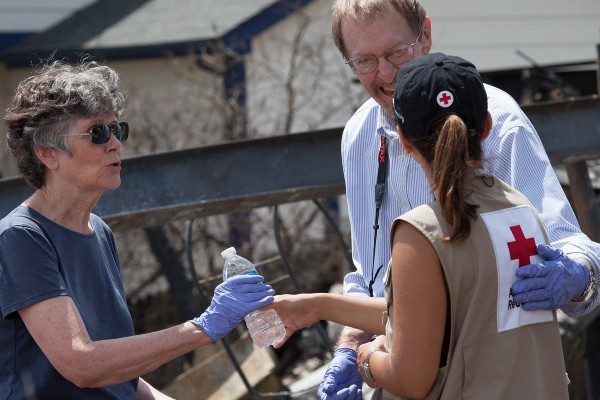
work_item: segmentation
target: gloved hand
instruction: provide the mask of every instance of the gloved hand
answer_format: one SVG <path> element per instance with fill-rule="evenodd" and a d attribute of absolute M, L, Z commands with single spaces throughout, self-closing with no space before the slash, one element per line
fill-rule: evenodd
<path fill-rule="evenodd" d="M 357 353 L 355 350 L 348 348 L 339 348 L 335 351 L 334 356 L 327 369 L 317 392 L 320 400 L 362 400 L 362 380 L 358 372 Z"/>
<path fill-rule="evenodd" d="M 538 254 L 546 261 L 535 264 L 531 264 L 517 269 L 516 274 L 521 280 L 514 282 L 511 289 L 514 300 L 522 304 L 524 310 L 555 309 L 561 307 L 571 300 L 580 297 L 587 286 L 590 278 L 587 267 L 568 257 L 560 250 L 544 244 L 537 245 Z"/>
<path fill-rule="evenodd" d="M 274 301 L 274 291 L 270 286 L 263 283 L 264 279 L 261 275 L 238 275 L 230 278 L 218 285 L 215 289 L 213 297 L 209 306 L 201 316 L 194 319 L 191 322 L 206 333 L 213 341 L 218 341 L 241 322 L 244 317 L 251 312 L 260 309 Z"/>

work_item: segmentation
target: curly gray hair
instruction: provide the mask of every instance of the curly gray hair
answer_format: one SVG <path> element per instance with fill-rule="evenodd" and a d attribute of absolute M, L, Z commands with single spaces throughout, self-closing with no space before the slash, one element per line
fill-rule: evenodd
<path fill-rule="evenodd" d="M 19 171 L 29 184 L 38 190 L 44 185 L 46 168 L 35 155 L 35 148 L 54 148 L 68 153 L 67 140 L 64 134 L 69 128 L 72 121 L 78 118 L 88 118 L 103 114 L 113 114 L 118 117 L 123 111 L 126 96 L 119 88 L 119 76 L 113 69 L 93 62 L 82 62 L 74 67 L 58 60 L 46 65 L 36 74 L 22 81 L 18 86 L 10 106 L 6 111 L 4 119 L 8 131 L 6 140 L 12 155 L 15 157 Z"/>

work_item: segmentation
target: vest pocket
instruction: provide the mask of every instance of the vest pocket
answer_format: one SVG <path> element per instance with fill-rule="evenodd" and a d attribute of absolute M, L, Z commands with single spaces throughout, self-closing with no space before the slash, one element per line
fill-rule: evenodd
<path fill-rule="evenodd" d="M 562 360 L 562 350 L 556 324 L 551 322 L 490 335 L 475 341 L 465 343 L 462 347 L 464 366 L 463 399 L 500 399 L 562 399 L 566 392 L 564 364 Z"/>
<path fill-rule="evenodd" d="M 505 354 L 506 350 L 513 355 L 513 349 L 507 343 L 506 336 L 514 335 L 516 332 L 511 332 L 500 337 L 496 335 L 491 336 L 463 345 L 464 372 L 463 395 L 463 399 L 502 399 L 501 395 L 498 391 L 503 383 L 509 381 L 510 377 L 510 372 L 505 364 L 497 361 L 498 354 Z"/>

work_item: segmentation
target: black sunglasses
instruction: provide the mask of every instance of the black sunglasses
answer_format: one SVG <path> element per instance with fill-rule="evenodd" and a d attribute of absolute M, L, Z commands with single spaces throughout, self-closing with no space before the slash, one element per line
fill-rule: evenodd
<path fill-rule="evenodd" d="M 119 123 L 105 124 L 99 124 L 92 127 L 86 133 L 68 134 L 63 136 L 79 136 L 90 135 L 92 143 L 97 144 L 104 144 L 108 142 L 112 133 L 119 141 L 123 142 L 127 140 L 129 133 L 129 126 L 127 122 L 117 122 Z"/>

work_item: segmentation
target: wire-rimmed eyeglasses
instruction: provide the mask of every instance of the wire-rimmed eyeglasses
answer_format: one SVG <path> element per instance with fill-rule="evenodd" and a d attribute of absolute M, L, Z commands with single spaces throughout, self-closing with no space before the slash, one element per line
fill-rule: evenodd
<path fill-rule="evenodd" d="M 389 49 L 382 54 L 383 58 L 391 64 L 398 68 L 408 61 L 413 58 L 414 52 L 414 47 L 419 40 L 424 30 L 423 26 L 412 44 L 399 44 Z M 362 55 L 344 61 L 351 67 L 351 69 L 358 74 L 367 74 L 371 73 L 377 69 L 379 65 L 379 56 L 373 55 Z"/>
<path fill-rule="evenodd" d="M 62 136 L 83 136 L 90 135 L 92 143 L 97 144 L 104 144 L 108 142 L 112 133 L 119 141 L 123 142 L 127 140 L 129 132 L 129 126 L 127 122 L 117 122 L 110 124 L 99 124 L 92 127 L 86 132 L 82 133 L 66 134 Z"/>

